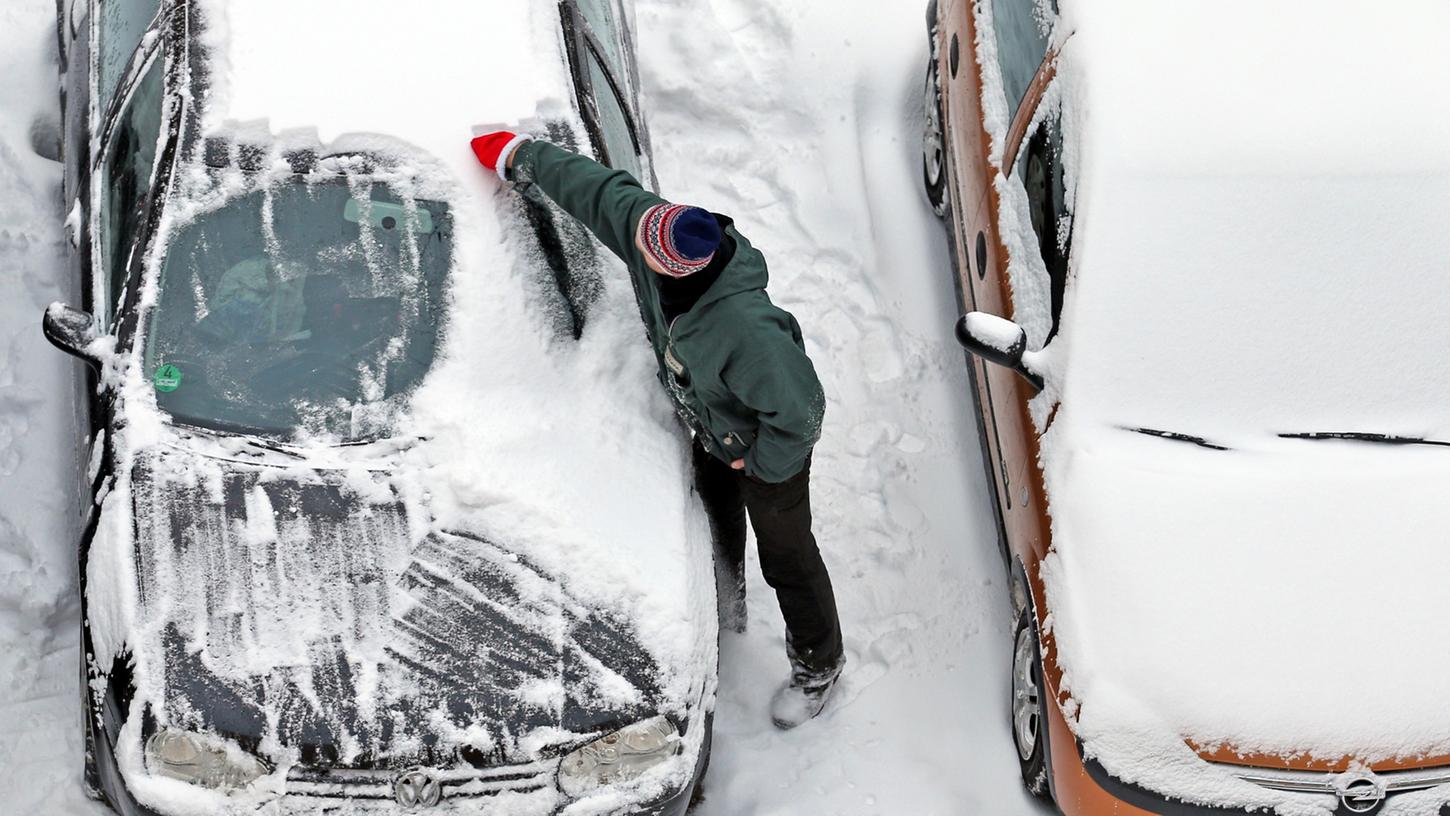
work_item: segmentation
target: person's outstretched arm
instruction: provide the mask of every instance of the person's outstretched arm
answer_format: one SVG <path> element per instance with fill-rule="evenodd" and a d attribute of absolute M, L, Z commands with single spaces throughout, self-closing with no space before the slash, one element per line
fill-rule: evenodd
<path fill-rule="evenodd" d="M 485 165 L 495 169 L 503 163 L 508 167 L 506 178 L 520 184 L 533 183 L 561 208 L 583 224 L 612 252 L 628 263 L 637 262 L 640 257 L 634 242 L 634 233 L 640 218 L 649 207 L 667 202 L 645 189 L 627 172 L 608 168 L 591 159 L 545 142 L 530 140 L 515 145 L 519 138 L 505 132 L 475 139 L 475 151 Z M 491 138 L 504 142 L 504 152 L 490 155 L 478 145 Z"/>

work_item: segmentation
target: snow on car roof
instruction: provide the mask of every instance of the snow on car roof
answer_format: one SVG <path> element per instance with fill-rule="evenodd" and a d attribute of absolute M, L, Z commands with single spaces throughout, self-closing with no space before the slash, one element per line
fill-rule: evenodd
<path fill-rule="evenodd" d="M 256 0 L 245 3 L 204 0 L 205 41 L 217 70 L 204 121 L 211 130 L 233 121 L 268 120 L 274 134 L 295 128 L 317 128 L 324 144 L 346 133 L 378 133 L 405 140 L 446 160 L 472 163 L 467 144 L 471 125 L 510 123 L 539 115 L 540 105 L 560 112 L 569 105 L 571 89 L 557 5 L 527 2 L 493 3 L 483 15 L 473 0 L 430 0 L 425 9 L 376 0 Z"/>
<path fill-rule="evenodd" d="M 1077 182 L 1070 281 L 1060 333 L 1042 356 L 1053 374 L 1045 400 L 1062 404 L 1042 443 L 1055 550 L 1043 567 L 1057 641 L 1086 749 L 1122 778 L 1189 798 L 1195 763 L 1183 740 L 1253 752 L 1373 760 L 1450 754 L 1450 712 L 1433 705 L 1435 679 L 1450 676 L 1450 596 L 1444 592 L 1450 449 L 1279 438 L 1296 432 L 1364 432 L 1450 440 L 1450 377 L 1442 357 L 1450 339 L 1445 278 L 1450 237 L 1450 103 L 1440 87 L 1450 72 L 1450 5 L 1428 1 L 1329 11 L 1292 3 L 1078 0 L 1066 8 L 1074 33 L 1063 48 L 1060 69 Z M 1139 428 L 1206 439 L 1224 451 L 1129 432 Z M 1242 802 L 1272 803 L 1273 794 L 1244 788 Z"/>

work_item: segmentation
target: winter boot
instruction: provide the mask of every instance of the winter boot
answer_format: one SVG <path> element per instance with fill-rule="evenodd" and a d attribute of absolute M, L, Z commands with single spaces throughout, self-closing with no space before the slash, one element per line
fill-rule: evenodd
<path fill-rule="evenodd" d="M 789 682 L 777 691 L 772 701 L 771 710 L 774 725 L 783 730 L 793 729 L 817 716 L 824 708 L 840 676 L 845 664 L 845 656 L 841 656 L 831 665 L 823 669 L 811 669 L 792 655 L 792 675 Z"/>

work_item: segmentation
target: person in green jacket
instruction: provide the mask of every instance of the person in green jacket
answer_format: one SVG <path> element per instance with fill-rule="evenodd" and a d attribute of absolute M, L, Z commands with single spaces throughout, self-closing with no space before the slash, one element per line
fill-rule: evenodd
<path fill-rule="evenodd" d="M 715 537 L 724 626 L 744 631 L 744 564 L 747 510 L 756 535 L 763 576 L 775 591 L 786 623 L 791 676 L 772 701 L 772 718 L 782 729 L 797 726 L 820 713 L 845 664 L 843 641 L 831 582 L 811 529 L 809 482 L 813 446 L 819 438 L 825 407 L 823 391 L 794 317 L 773 304 L 765 292 L 768 276 L 765 258 L 739 233 L 731 219 L 694 207 L 674 205 L 643 188 L 630 174 L 525 135 L 501 131 L 474 138 L 472 146 L 481 163 L 520 187 L 532 184 L 580 222 L 628 266 L 662 381 L 693 436 L 695 480 Z"/>

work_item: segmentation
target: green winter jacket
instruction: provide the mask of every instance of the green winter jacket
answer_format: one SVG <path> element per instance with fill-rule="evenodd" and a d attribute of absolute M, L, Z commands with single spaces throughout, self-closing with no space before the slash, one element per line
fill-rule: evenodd
<path fill-rule="evenodd" d="M 717 279 L 691 309 L 666 326 L 654 274 L 635 245 L 636 225 L 646 210 L 665 201 L 644 188 L 628 172 L 611 170 L 592 160 L 544 142 L 530 141 L 518 149 L 513 158 L 513 179 L 520 184 L 533 183 L 563 209 L 589 228 L 630 270 L 648 334 L 659 364 L 659 376 L 682 414 L 710 453 L 725 462 L 744 459 L 746 474 L 766 482 L 783 482 L 801 471 L 820 433 L 824 412 L 824 393 L 811 361 L 805 352 L 799 325 L 792 315 L 774 305 L 765 292 L 768 276 L 764 257 L 730 225 L 725 231 L 736 242 L 736 252 Z"/>

